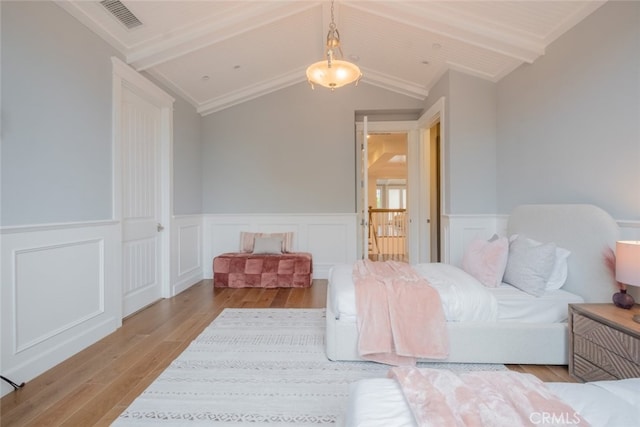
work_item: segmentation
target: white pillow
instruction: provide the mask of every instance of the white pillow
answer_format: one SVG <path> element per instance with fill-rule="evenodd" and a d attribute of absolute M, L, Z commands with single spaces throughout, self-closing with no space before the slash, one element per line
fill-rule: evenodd
<path fill-rule="evenodd" d="M 497 287 L 501 284 L 508 259 L 509 247 L 509 242 L 506 237 L 500 238 L 496 236 L 488 241 L 481 239 L 475 239 L 471 241 L 467 247 L 463 256 L 462 264 L 463 270 L 474 277 L 485 286 L 490 287 Z"/>
<path fill-rule="evenodd" d="M 555 260 L 553 268 L 549 278 L 546 284 L 546 289 L 555 290 L 562 288 L 568 277 L 568 265 L 567 261 L 571 252 L 564 248 L 556 247 Z M 526 239 L 534 245 L 540 245 L 543 243 L 532 239 L 528 238 Z M 510 241 L 515 240 L 519 235 L 514 235 L 510 237 Z"/>
<path fill-rule="evenodd" d="M 253 252 L 255 239 L 261 237 L 276 237 L 281 239 L 281 253 L 292 252 L 293 242 L 293 232 L 273 233 L 266 233 L 244 232 L 240 232 L 240 252 L 247 253 Z"/>
<path fill-rule="evenodd" d="M 282 254 L 282 237 L 256 237 L 254 243 L 253 254 Z"/>
<path fill-rule="evenodd" d="M 535 296 L 540 296 L 544 293 L 555 262 L 555 257 L 556 247 L 555 243 L 549 243 L 537 245 L 529 239 L 519 236 L 510 243 L 509 252 L 509 256 L 503 281 L 521 290 Z"/>
<path fill-rule="evenodd" d="M 546 289 L 555 290 L 560 289 L 564 284 L 568 276 L 568 267 L 567 260 L 571 252 L 568 250 L 563 248 L 557 247 L 556 249 L 554 266 L 551 273 L 550 277 L 546 285 Z"/>

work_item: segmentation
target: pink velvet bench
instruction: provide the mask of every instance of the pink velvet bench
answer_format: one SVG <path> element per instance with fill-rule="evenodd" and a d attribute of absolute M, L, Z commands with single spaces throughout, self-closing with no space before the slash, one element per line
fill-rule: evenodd
<path fill-rule="evenodd" d="M 232 288 L 253 287 L 273 288 L 278 287 L 310 287 L 312 283 L 312 258 L 311 253 L 299 252 L 276 254 L 263 254 L 239 253 L 224 253 L 214 258 L 213 263 L 213 270 L 214 276 L 213 281 L 214 287 L 228 287 Z"/>

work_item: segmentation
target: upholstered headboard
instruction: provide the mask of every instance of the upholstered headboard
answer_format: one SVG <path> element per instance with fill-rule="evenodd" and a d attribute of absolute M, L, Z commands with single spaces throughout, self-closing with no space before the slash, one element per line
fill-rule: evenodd
<path fill-rule="evenodd" d="M 609 214 L 600 208 L 593 205 L 583 204 L 543 204 L 539 205 L 521 205 L 514 209 L 509 218 L 507 227 L 509 235 L 518 234 L 543 242 L 554 242 L 559 246 L 571 251 L 568 261 L 568 277 L 563 289 L 582 296 L 586 302 L 611 302 L 612 295 L 616 291 L 615 282 L 604 261 L 603 252 L 606 247 L 614 249 L 620 233 L 618 225 Z"/>

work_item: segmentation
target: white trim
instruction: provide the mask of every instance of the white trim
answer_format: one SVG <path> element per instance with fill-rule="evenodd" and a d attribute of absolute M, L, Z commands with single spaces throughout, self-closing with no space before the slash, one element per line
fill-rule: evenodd
<path fill-rule="evenodd" d="M 132 90 L 138 89 L 136 92 L 150 101 L 163 107 L 170 107 L 175 101 L 175 99 L 169 95 L 162 89 L 140 74 L 135 70 L 120 59 L 114 56 L 111 58 L 113 69 L 113 73 L 123 82 L 130 83 Z"/>
<path fill-rule="evenodd" d="M 95 227 L 116 225 L 118 222 L 114 220 L 104 220 L 100 221 L 83 221 L 77 222 L 55 223 L 33 224 L 14 226 L 0 226 L 0 234 L 24 233 L 31 232 L 36 232 L 56 230 L 61 230 L 73 228 Z"/>
<path fill-rule="evenodd" d="M 212 99 L 206 102 L 196 106 L 198 113 L 204 116 L 259 97 L 305 81 L 306 79 L 303 68 L 301 68 L 282 75 L 277 76 L 271 79 L 265 80 Z"/>
<path fill-rule="evenodd" d="M 617 220 L 618 225 L 623 228 L 636 228 L 640 229 L 640 220 Z"/>
<path fill-rule="evenodd" d="M 371 69 L 362 68 L 363 77 L 362 78 L 362 82 L 419 100 L 425 100 L 429 93 L 428 89 L 424 86 L 407 80 L 400 79 L 394 76 L 375 71 Z"/>
<path fill-rule="evenodd" d="M 142 43 L 131 49 L 126 61 L 140 71 L 151 68 L 201 49 L 246 33 L 318 6 L 318 2 L 306 2 L 289 2 L 282 4 L 275 2 L 260 2 L 250 7 L 238 6 L 213 16 L 209 16 L 197 22 L 178 29 L 174 28 L 162 38 L 151 39 Z"/>
<path fill-rule="evenodd" d="M 203 243 L 204 236 L 203 219 L 203 215 L 182 215 L 172 217 L 172 235 L 171 240 L 173 244 L 171 251 L 171 264 L 172 274 L 171 278 L 172 294 L 176 295 L 203 279 Z M 195 233 L 187 233 L 186 230 L 195 230 Z"/>
<path fill-rule="evenodd" d="M 446 158 L 448 136 L 447 129 L 447 122 L 445 97 L 440 97 L 417 121 L 417 127 L 422 130 L 429 129 L 439 122 L 440 124 L 439 158 L 440 200 L 440 217 L 441 221 L 439 230 L 441 239 L 440 244 L 441 262 L 448 262 L 450 251 L 450 237 L 448 233 L 448 225 L 445 225 L 445 218 L 447 211 L 447 204 L 448 200 L 447 187 L 447 156 Z"/>
<path fill-rule="evenodd" d="M 493 23 L 480 22 L 472 17 L 463 15 L 443 4 L 436 2 L 430 2 L 429 7 L 425 9 L 424 5 L 415 5 L 405 2 L 393 2 L 358 4 L 358 2 L 350 2 L 350 6 L 397 22 L 434 33 L 439 34 L 522 61 L 530 63 L 545 53 L 545 45 L 538 39 L 525 32 L 514 28 L 498 27 Z"/>

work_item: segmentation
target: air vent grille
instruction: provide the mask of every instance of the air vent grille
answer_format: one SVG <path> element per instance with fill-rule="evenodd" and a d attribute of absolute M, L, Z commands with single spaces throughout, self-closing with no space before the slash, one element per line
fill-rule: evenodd
<path fill-rule="evenodd" d="M 103 6 L 124 25 L 127 29 L 133 29 L 143 24 L 120 0 L 103 0 L 99 2 Z"/>

